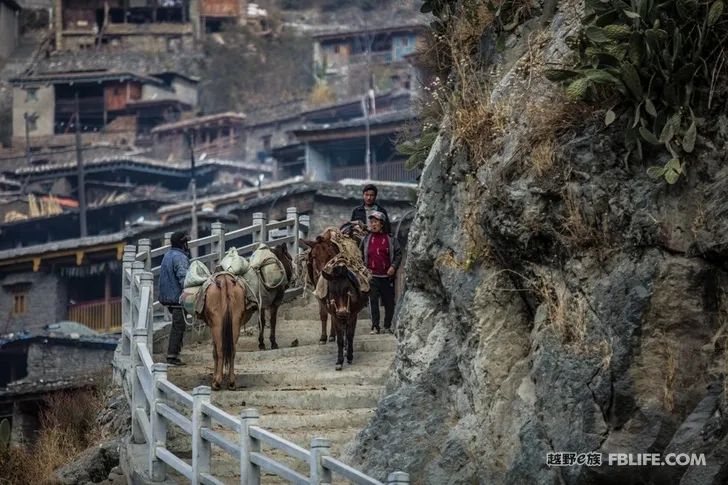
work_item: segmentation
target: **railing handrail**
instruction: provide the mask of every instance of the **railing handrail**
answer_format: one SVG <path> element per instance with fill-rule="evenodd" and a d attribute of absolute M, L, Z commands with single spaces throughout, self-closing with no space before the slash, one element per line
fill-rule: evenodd
<path fill-rule="evenodd" d="M 166 473 L 165 467 L 171 467 L 194 483 L 221 483 L 211 471 L 211 445 L 216 444 L 240 462 L 241 483 L 260 484 L 260 469 L 271 472 L 294 483 L 307 484 L 330 483 L 332 471 L 357 483 L 376 484 L 380 482 L 330 457 L 331 442 L 324 438 L 313 438 L 310 451 L 259 426 L 259 415 L 256 409 L 244 409 L 238 418 L 211 403 L 209 386 L 197 386 L 191 394 L 179 388 L 167 379 L 167 364 L 153 363 L 150 348 L 153 337 L 154 276 L 150 259 L 162 255 L 170 244 L 152 250 L 148 240 L 140 240 L 138 245 L 125 248 L 122 275 L 122 331 L 121 354 L 128 357 L 129 363 L 125 366 L 124 381 L 130 391 L 129 401 L 132 411 L 132 443 L 146 444 L 148 455 L 148 473 L 152 481 L 164 481 Z M 260 242 L 286 242 L 296 254 L 301 249 L 298 244 L 300 226 L 307 228 L 308 218 L 299 217 L 295 208 L 288 208 L 285 221 L 267 223 L 262 213 L 254 214 L 252 226 L 225 233 L 221 223 L 213 224 L 213 234 L 196 240 L 198 247 L 210 244 L 211 263 L 215 264 L 223 257 L 228 234 L 234 238 L 250 234 L 255 242 L 239 249 L 252 251 Z M 193 448 L 191 465 L 166 448 L 167 425 L 172 423 L 192 438 Z M 309 465 L 310 476 L 306 476 L 261 452 L 261 443 Z M 388 483 L 409 484 L 409 475 L 398 472 L 390 475 Z M 218 426 L 237 435 L 236 443 L 212 427 L 213 421 Z M 270 240 L 270 231 L 287 228 L 287 236 Z"/>
<path fill-rule="evenodd" d="M 111 297 L 107 300 L 102 298 L 102 299 L 81 302 L 77 303 L 69 304 L 67 308 L 82 308 L 86 306 L 104 304 L 108 301 L 109 303 L 113 303 L 120 302 L 122 299 L 121 295 L 116 297 Z"/>

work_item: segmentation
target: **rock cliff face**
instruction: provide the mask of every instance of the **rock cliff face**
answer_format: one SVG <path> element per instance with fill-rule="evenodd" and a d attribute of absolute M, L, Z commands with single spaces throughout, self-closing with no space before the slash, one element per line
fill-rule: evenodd
<path fill-rule="evenodd" d="M 725 418 L 724 355 L 728 276 L 724 263 L 727 252 L 728 171 L 725 167 L 726 119 L 706 121 L 698 161 L 689 167 L 688 176 L 673 187 L 646 177 L 645 166 L 624 163 L 621 137 L 597 118 L 581 117 L 555 137 L 554 165 L 544 175 L 530 169 L 533 133 L 543 127 L 526 114 L 534 108 L 555 109 L 557 88 L 542 78 L 528 62 L 561 63 L 570 52 L 562 40 L 576 29 L 579 11 L 561 6 L 544 29 L 522 30 L 510 40 L 490 100 L 512 99 L 512 121 L 489 160 L 476 167 L 444 126 L 426 162 L 419 189 L 417 216 L 410 236 L 407 268 L 408 289 L 398 306 L 398 351 L 385 396 L 379 404 L 375 418 L 351 446 L 351 462 L 383 478 L 388 470 L 407 469 L 415 483 L 562 484 L 642 483 L 728 484 L 728 423 Z M 605 462 L 609 453 L 705 453 L 707 466 L 672 467 L 547 467 L 547 452 L 600 452 Z"/>

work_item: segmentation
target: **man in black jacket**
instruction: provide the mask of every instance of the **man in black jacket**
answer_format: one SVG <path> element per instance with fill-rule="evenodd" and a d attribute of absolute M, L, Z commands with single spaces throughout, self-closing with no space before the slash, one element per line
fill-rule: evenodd
<path fill-rule="evenodd" d="M 376 203 L 376 200 L 378 193 L 377 187 L 372 184 L 366 184 L 363 189 L 363 204 L 354 209 L 350 220 L 355 221 L 361 221 L 366 227 L 369 220 L 369 216 L 375 211 L 382 213 L 386 219 L 383 222 L 383 232 L 386 234 L 391 234 L 391 224 L 386 210 L 380 205 Z"/>

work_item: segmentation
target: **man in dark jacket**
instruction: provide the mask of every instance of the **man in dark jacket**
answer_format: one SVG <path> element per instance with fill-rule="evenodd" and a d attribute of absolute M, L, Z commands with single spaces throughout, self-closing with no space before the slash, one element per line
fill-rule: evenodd
<path fill-rule="evenodd" d="M 373 211 L 377 211 L 383 214 L 385 219 L 383 223 L 383 232 L 386 234 L 391 234 L 391 224 L 386 210 L 380 205 L 376 203 L 376 200 L 378 193 L 377 187 L 372 184 L 366 184 L 363 189 L 363 204 L 354 209 L 350 220 L 354 221 L 357 220 L 362 222 L 366 226 L 370 216 Z"/>
<path fill-rule="evenodd" d="M 370 225 L 370 231 L 361 242 L 361 248 L 363 255 L 364 263 L 373 275 L 370 284 L 369 302 L 372 324 L 372 334 L 380 334 L 380 315 L 379 310 L 380 298 L 385 310 L 384 327 L 385 333 L 392 333 L 391 327 L 394 314 L 395 300 L 394 277 L 401 262 L 401 250 L 397 239 L 383 231 L 384 222 L 387 216 L 378 211 L 374 211 L 369 215 Z"/>
<path fill-rule="evenodd" d="M 171 237 L 171 249 L 165 253 L 161 264 L 159 286 L 159 301 L 168 308 L 172 315 L 172 326 L 170 332 L 167 355 L 167 363 L 174 365 L 185 365 L 179 358 L 186 325 L 183 310 L 179 300 L 184 288 L 184 282 L 189 266 L 189 249 L 188 245 L 189 237 L 185 232 L 174 232 Z"/>

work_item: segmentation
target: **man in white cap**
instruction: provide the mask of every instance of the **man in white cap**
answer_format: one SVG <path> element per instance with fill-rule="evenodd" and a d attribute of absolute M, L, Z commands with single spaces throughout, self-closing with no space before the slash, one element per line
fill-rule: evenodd
<path fill-rule="evenodd" d="M 394 312 L 395 302 L 394 279 L 397 270 L 401 262 L 401 250 L 397 239 L 384 232 L 384 224 L 387 219 L 385 215 L 378 211 L 372 211 L 369 216 L 369 227 L 370 231 L 361 242 L 364 263 L 371 272 L 372 276 L 370 287 L 369 301 L 372 324 L 372 334 L 380 334 L 380 315 L 379 310 L 380 298 L 385 310 L 384 327 L 385 333 L 393 333 L 391 328 Z"/>

